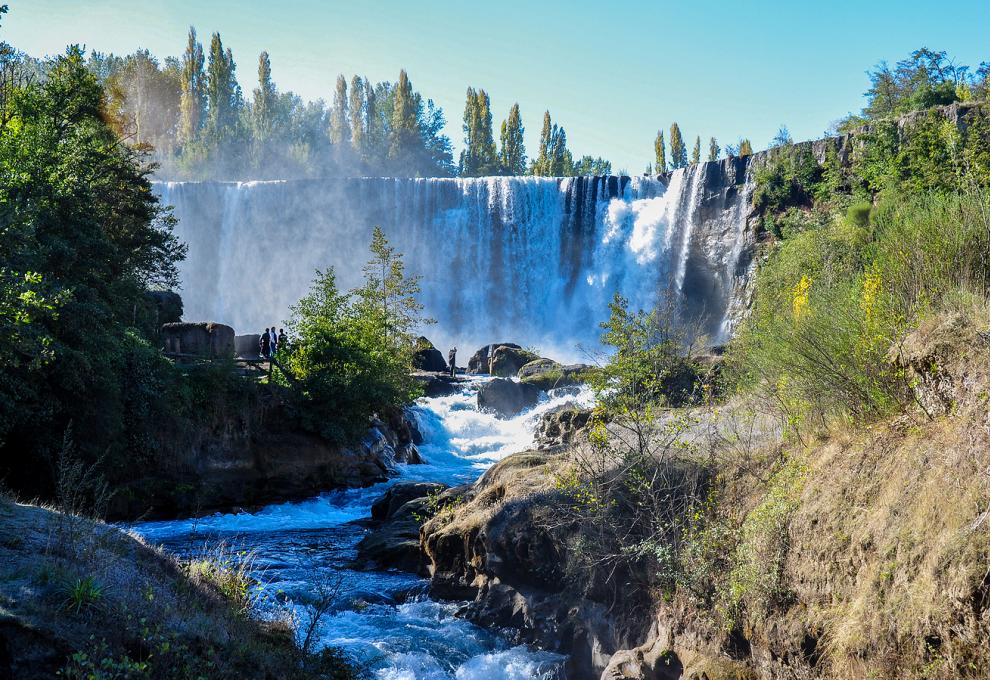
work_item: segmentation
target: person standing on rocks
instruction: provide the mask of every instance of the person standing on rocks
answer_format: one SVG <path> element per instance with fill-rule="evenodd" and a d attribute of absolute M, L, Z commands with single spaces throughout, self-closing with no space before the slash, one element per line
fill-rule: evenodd
<path fill-rule="evenodd" d="M 279 346 L 277 334 L 274 326 L 272 326 L 269 332 L 270 356 L 274 357 Z"/>
<path fill-rule="evenodd" d="M 279 332 L 277 338 L 277 343 L 278 347 L 284 350 L 287 346 L 287 335 L 283 329 L 279 329 Z"/>
<path fill-rule="evenodd" d="M 448 363 L 451 377 L 456 377 L 456 354 L 457 350 L 456 346 L 449 351 L 448 356 Z"/>
<path fill-rule="evenodd" d="M 270 329 L 266 327 L 259 340 L 260 353 L 263 358 L 270 358 L 271 354 L 271 342 Z"/>

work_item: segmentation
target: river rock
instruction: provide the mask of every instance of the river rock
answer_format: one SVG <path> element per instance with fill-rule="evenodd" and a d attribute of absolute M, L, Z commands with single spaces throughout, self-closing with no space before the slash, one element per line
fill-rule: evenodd
<path fill-rule="evenodd" d="M 498 347 L 505 347 L 515 349 L 522 349 L 520 345 L 512 343 L 504 342 L 487 345 L 476 351 L 469 360 L 468 365 L 468 373 L 475 374 L 484 374 L 489 372 L 490 357 Z"/>
<path fill-rule="evenodd" d="M 490 374 L 500 377 L 510 377 L 515 376 L 520 369 L 526 364 L 538 358 L 534 353 L 520 348 L 503 345 L 495 348 L 491 355 L 490 370 Z"/>
<path fill-rule="evenodd" d="M 585 382 L 587 374 L 592 367 L 582 364 L 562 365 L 554 361 L 545 358 L 529 362 L 519 369 L 518 376 L 523 383 L 535 386 L 542 390 L 547 391 L 553 389 L 577 386 Z"/>
<path fill-rule="evenodd" d="M 447 372 L 449 368 L 442 353 L 425 337 L 418 337 L 416 344 L 416 349 L 412 360 L 414 368 L 424 371 L 433 372 Z"/>
<path fill-rule="evenodd" d="M 493 412 L 498 418 L 507 418 L 512 417 L 537 404 L 541 393 L 537 387 L 501 378 L 497 378 L 485 384 L 479 390 L 477 400 L 479 410 Z"/>
<path fill-rule="evenodd" d="M 444 490 L 448 487 L 442 483 L 424 482 L 409 482 L 395 484 L 390 488 L 371 505 L 371 519 L 379 521 L 383 521 L 393 519 L 400 508 L 410 501 L 426 497 L 431 494 Z"/>
<path fill-rule="evenodd" d="M 435 483 L 413 483 L 397 483 L 372 504 L 371 518 L 378 523 L 357 545 L 357 559 L 351 564 L 354 568 L 366 570 L 387 569 L 398 569 L 404 571 L 419 572 L 422 564 L 419 535 L 420 523 L 430 512 L 430 496 L 447 490 L 446 485 Z"/>

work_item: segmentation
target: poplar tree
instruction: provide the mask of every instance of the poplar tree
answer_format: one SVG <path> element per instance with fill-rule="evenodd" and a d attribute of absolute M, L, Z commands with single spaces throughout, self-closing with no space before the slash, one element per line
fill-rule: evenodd
<path fill-rule="evenodd" d="M 751 144 L 749 139 L 742 139 L 740 142 L 738 155 L 741 157 L 750 156 L 753 152 Z"/>
<path fill-rule="evenodd" d="M 344 75 L 340 74 L 337 78 L 331 113 L 330 128 L 330 139 L 332 144 L 341 146 L 350 143 L 350 128 L 348 111 L 347 82 Z"/>
<path fill-rule="evenodd" d="M 678 125 L 676 122 L 671 124 L 670 133 L 671 167 L 675 169 L 687 167 L 688 162 L 687 149 Z"/>
<path fill-rule="evenodd" d="M 550 166 L 550 156 L 553 132 L 550 114 L 547 110 L 544 115 L 540 141 L 540 146 L 537 159 L 533 162 L 532 175 L 545 176 L 549 174 Z"/>
<path fill-rule="evenodd" d="M 417 101 L 407 74 L 404 69 L 400 71 L 398 82 L 394 85 L 389 146 L 389 158 L 406 164 L 413 157 L 417 144 L 419 133 L 417 116 L 418 110 Z"/>
<path fill-rule="evenodd" d="M 691 158 L 691 164 L 696 165 L 700 162 L 701 148 L 701 143 L 700 136 L 696 136 L 696 140 L 692 151 Z"/>
<path fill-rule="evenodd" d="M 467 90 L 463 124 L 465 147 L 460 159 L 460 171 L 463 176 L 478 176 L 496 174 L 498 170 L 497 155 L 492 129 L 492 120 L 489 97 L 484 90 L 474 90 L 470 86 Z"/>
<path fill-rule="evenodd" d="M 271 67 L 269 55 L 265 50 L 259 55 L 258 74 L 258 86 L 253 93 L 253 105 L 252 110 L 253 118 L 254 136 L 257 141 L 262 142 L 268 141 L 272 136 L 275 126 L 275 120 L 277 100 L 277 94 L 275 86 L 271 78 Z"/>
<path fill-rule="evenodd" d="M 667 165 L 665 148 L 664 135 L 662 130 L 659 129 L 655 140 L 655 170 L 657 174 L 662 174 L 666 173 L 668 169 Z"/>
<path fill-rule="evenodd" d="M 719 146 L 715 137 L 711 137 L 709 144 L 708 156 L 707 160 L 711 162 L 718 159 L 721 151 Z"/>
<path fill-rule="evenodd" d="M 524 129 L 518 103 L 514 103 L 510 110 L 508 118 L 502 122 L 500 135 L 501 149 L 499 157 L 502 173 L 508 175 L 525 175 L 526 159 L 523 135 Z"/>
<path fill-rule="evenodd" d="M 360 155 L 364 152 L 364 142 L 365 138 L 363 117 L 364 105 L 364 84 L 360 76 L 354 75 L 351 81 L 351 87 L 349 97 L 349 108 L 351 141 L 353 149 Z"/>
<path fill-rule="evenodd" d="M 195 27 L 190 27 L 188 37 L 187 46 L 182 58 L 182 74 L 180 108 L 180 138 L 183 143 L 190 142 L 196 137 L 203 122 L 203 115 L 206 101 L 204 64 L 205 60 L 202 44 L 197 41 Z"/>
<path fill-rule="evenodd" d="M 209 133 L 214 141 L 218 141 L 229 134 L 236 127 L 238 115 L 242 100 L 241 92 L 235 76 L 236 68 L 230 48 L 224 49 L 219 32 L 212 35 L 206 78 L 206 93 L 208 109 L 207 122 Z"/>
<path fill-rule="evenodd" d="M 366 76 L 364 77 L 365 91 L 365 129 L 364 140 L 365 152 L 367 156 L 372 155 L 381 150 L 382 136 L 378 133 L 379 117 L 376 89 L 370 79 Z"/>
<path fill-rule="evenodd" d="M 552 139 L 551 144 L 549 176 L 558 177 L 574 175 L 574 167 L 573 158 L 566 146 L 566 133 L 563 127 L 558 128 L 555 124 L 552 133 Z"/>

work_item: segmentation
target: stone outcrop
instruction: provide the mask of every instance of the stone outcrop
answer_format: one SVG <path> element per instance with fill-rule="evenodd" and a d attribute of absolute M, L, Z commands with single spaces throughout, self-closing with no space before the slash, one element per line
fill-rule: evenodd
<path fill-rule="evenodd" d="M 500 418 L 510 418 L 536 405 L 539 400 L 541 392 L 538 388 L 530 385 L 501 378 L 497 378 L 482 385 L 478 392 L 477 401 L 479 410 L 491 412 Z"/>
<path fill-rule="evenodd" d="M 423 386 L 424 396 L 433 398 L 447 396 L 455 394 L 461 390 L 468 381 L 462 377 L 452 376 L 446 373 L 438 373 L 422 371 L 415 371 L 412 376 Z"/>
<path fill-rule="evenodd" d="M 522 350 L 522 346 L 512 343 L 505 342 L 501 343 L 494 343 L 483 347 L 476 351 L 469 359 L 467 369 L 470 374 L 488 374 L 490 366 L 490 359 L 495 351 L 501 347 L 518 350 Z"/>
<path fill-rule="evenodd" d="M 167 461 L 152 461 L 139 469 L 140 473 L 123 482 L 111 502 L 110 514 L 113 519 L 152 518 L 172 518 L 305 498 L 333 489 L 365 486 L 384 481 L 395 473 L 397 465 L 423 462 L 416 445 L 423 440 L 413 419 L 402 411 L 397 411 L 372 422 L 361 442 L 349 447 L 341 447 L 296 426 L 279 392 L 274 390 L 254 404 L 226 414 L 212 430 L 193 433 L 176 433 L 175 456 Z"/>
<path fill-rule="evenodd" d="M 248 334 L 244 335 L 237 335 L 234 339 L 234 343 L 235 357 L 244 358 L 256 359 L 260 357 L 260 334 Z"/>
<path fill-rule="evenodd" d="M 226 358 L 235 356 L 235 332 L 230 326 L 209 322 L 178 322 L 164 324 L 161 328 L 161 336 L 166 353 L 181 355 L 191 355 L 212 358 Z"/>
<path fill-rule="evenodd" d="M 413 356 L 413 367 L 416 369 L 429 372 L 445 372 L 450 369 L 442 353 L 426 337 L 421 337 L 417 339 L 416 350 Z"/>

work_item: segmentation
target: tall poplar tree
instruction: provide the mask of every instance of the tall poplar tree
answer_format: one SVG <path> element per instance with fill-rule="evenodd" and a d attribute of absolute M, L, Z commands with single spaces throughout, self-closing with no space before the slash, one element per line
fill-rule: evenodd
<path fill-rule="evenodd" d="M 748 139 L 741 139 L 739 146 L 739 157 L 751 156 L 753 152 L 750 140 Z"/>
<path fill-rule="evenodd" d="M 532 174 L 539 176 L 545 176 L 550 174 L 550 159 L 553 131 L 551 119 L 549 111 L 546 111 L 543 118 L 543 124 L 541 132 L 540 145 L 538 155 L 533 164 Z"/>
<path fill-rule="evenodd" d="M 695 165 L 700 162 L 701 150 L 701 143 L 700 136 L 696 136 L 696 140 L 692 151 L 691 158 L 691 163 Z"/>
<path fill-rule="evenodd" d="M 687 167 L 688 162 L 688 156 L 687 149 L 678 125 L 676 122 L 671 124 L 670 135 L 671 167 L 675 169 Z"/>
<path fill-rule="evenodd" d="M 195 27 L 190 27 L 188 37 L 187 46 L 182 58 L 182 75 L 180 109 L 180 140 L 184 143 L 192 141 L 197 135 L 203 123 L 203 116 L 206 103 L 206 78 L 204 70 L 205 59 L 202 44 L 197 41 Z"/>
<path fill-rule="evenodd" d="M 365 123 L 364 148 L 366 157 L 381 155 L 384 135 L 379 132 L 380 115 L 378 107 L 376 88 L 370 79 L 366 75 L 363 80 L 365 85 Z"/>
<path fill-rule="evenodd" d="M 658 130 L 655 142 L 655 172 L 658 174 L 663 174 L 667 172 L 668 168 L 666 158 L 664 135 L 663 130 Z"/>
<path fill-rule="evenodd" d="M 364 125 L 363 115 L 365 107 L 364 90 L 364 84 L 360 76 L 354 75 L 351 80 L 349 99 L 349 108 L 351 141 L 353 149 L 360 155 L 364 153 L 365 130 Z"/>
<path fill-rule="evenodd" d="M 206 78 L 206 92 L 208 109 L 207 120 L 208 132 L 214 141 L 219 141 L 228 136 L 236 127 L 242 100 L 241 92 L 235 76 L 236 68 L 230 48 L 224 49 L 219 32 L 212 35 Z"/>
<path fill-rule="evenodd" d="M 518 103 L 514 103 L 510 110 L 508 118 L 502 122 L 500 135 L 501 149 L 499 156 L 502 174 L 509 175 L 525 175 L 526 163 L 526 157 L 523 137 L 524 129 Z"/>
<path fill-rule="evenodd" d="M 336 146 L 342 146 L 350 143 L 350 127 L 348 109 L 347 82 L 344 75 L 340 74 L 337 78 L 331 113 L 330 128 L 330 141 Z"/>
<path fill-rule="evenodd" d="M 260 142 L 266 142 L 271 139 L 276 125 L 277 91 L 271 77 L 271 67 L 269 55 L 265 50 L 259 55 L 258 74 L 258 86 L 253 93 L 253 133 L 256 140 Z"/>
<path fill-rule="evenodd" d="M 708 156 L 707 160 L 711 162 L 717 160 L 719 157 L 721 150 L 719 146 L 715 137 L 711 137 L 709 144 Z"/>
<path fill-rule="evenodd" d="M 460 168 L 462 176 L 479 176 L 496 174 L 498 170 L 496 149 L 492 129 L 492 120 L 489 97 L 485 91 L 469 87 L 467 91 L 463 127 L 465 138 L 465 148 L 461 155 Z"/>
<path fill-rule="evenodd" d="M 389 146 L 389 156 L 392 160 L 405 165 L 410 165 L 418 145 L 419 138 L 418 117 L 418 103 L 405 69 L 400 71 L 399 78 L 394 87 Z"/>

